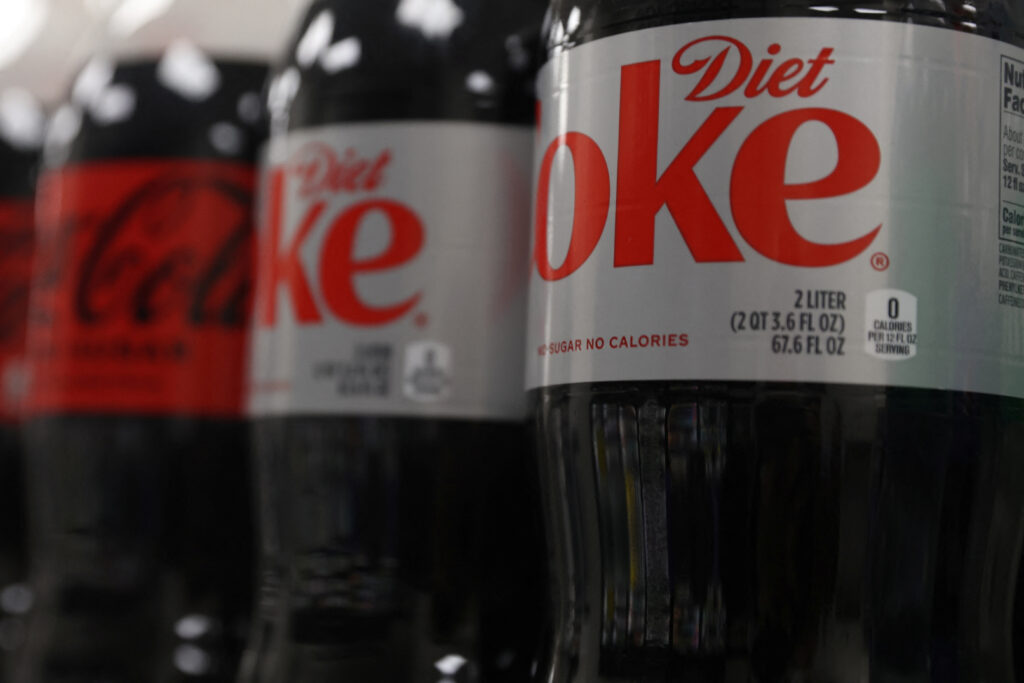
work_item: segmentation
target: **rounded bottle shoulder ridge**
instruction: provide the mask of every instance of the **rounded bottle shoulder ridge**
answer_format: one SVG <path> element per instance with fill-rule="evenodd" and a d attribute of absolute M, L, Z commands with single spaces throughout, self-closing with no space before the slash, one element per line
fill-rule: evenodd
<path fill-rule="evenodd" d="M 266 117 L 261 98 L 269 68 L 264 63 L 229 61 L 183 47 L 184 52 L 169 52 L 159 59 L 143 59 L 114 62 L 105 57 L 95 58 L 80 73 L 69 101 L 56 112 L 48 129 L 44 158 L 46 168 L 82 161 L 125 159 L 190 158 L 253 163 L 266 137 Z"/>
<path fill-rule="evenodd" d="M 321 0 L 311 5 L 274 72 L 269 93 L 270 111 L 276 120 L 286 119 L 291 128 L 336 122 L 375 119 L 460 119 L 531 123 L 533 108 L 533 79 L 539 60 L 538 31 L 546 4 L 540 0 L 431 0 L 427 2 L 406 0 L 381 0 L 370 3 L 354 0 Z"/>
<path fill-rule="evenodd" d="M 716 0 L 552 0 L 542 31 L 542 39 L 548 54 L 612 35 L 663 25 L 734 18 L 786 17 L 846 18 L 891 21 L 941 27 L 996 39 L 1024 48 L 1024 5 L 1013 0 L 912 0 L 898 4 L 881 0 L 838 0 L 824 4 L 815 0 L 733 0 L 727 3 Z"/>
<path fill-rule="evenodd" d="M 80 70 L 66 98 L 49 127 L 45 149 L 46 167 L 88 160 L 137 158 L 201 158 L 252 163 L 266 136 L 266 119 L 262 99 L 269 67 L 281 52 L 302 3 L 298 0 L 164 0 L 160 2 L 122 0 L 116 3 L 104 21 L 104 38 L 87 64 Z"/>

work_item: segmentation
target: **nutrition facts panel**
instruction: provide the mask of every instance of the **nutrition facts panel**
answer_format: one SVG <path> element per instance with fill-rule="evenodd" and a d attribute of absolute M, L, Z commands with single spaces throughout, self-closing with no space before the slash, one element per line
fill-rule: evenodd
<path fill-rule="evenodd" d="M 999 186 L 1000 190 L 999 215 L 999 300 L 1001 304 L 1017 307 L 1024 305 L 1024 62 L 1002 55 L 1000 66 L 1000 125 Z"/>
<path fill-rule="evenodd" d="M 1002 86 L 1001 90 L 1000 141 L 1000 238 L 1024 244 L 1024 63 L 1002 55 L 1001 64 Z"/>

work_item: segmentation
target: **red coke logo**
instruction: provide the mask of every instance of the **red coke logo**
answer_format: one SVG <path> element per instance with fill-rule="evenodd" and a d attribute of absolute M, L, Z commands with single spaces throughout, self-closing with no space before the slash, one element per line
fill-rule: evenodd
<path fill-rule="evenodd" d="M 255 170 L 247 164 L 197 160 L 154 159 L 93 162 L 66 166 L 47 172 L 40 185 L 39 242 L 33 269 L 33 291 L 28 325 L 31 378 L 26 404 L 29 413 L 199 414 L 237 417 L 242 404 L 243 359 L 251 305 L 253 237 L 252 202 Z"/>
<path fill-rule="evenodd" d="M 74 320 L 76 324 L 97 329 L 105 325 L 126 323 L 144 329 L 163 325 L 214 326 L 244 330 L 247 324 L 251 284 L 250 255 L 252 237 L 251 188 L 233 178 L 196 170 L 194 176 L 170 171 L 126 188 L 127 194 L 99 214 L 83 199 L 61 216 L 48 216 L 48 240 L 39 256 L 37 282 L 42 293 L 35 316 L 43 320 L 62 317 Z M 62 183 L 61 175 L 46 179 L 49 185 Z"/>
<path fill-rule="evenodd" d="M 817 94 L 829 80 L 822 77 L 823 69 L 836 62 L 831 59 L 834 49 L 827 47 L 821 49 L 817 57 L 811 59 L 789 58 L 776 65 L 773 58 L 761 59 L 756 68 L 752 67 L 754 58 L 751 50 L 742 42 L 729 37 L 715 35 L 691 41 L 677 52 L 672 63 L 673 71 L 681 75 L 701 74 L 700 80 L 685 99 L 691 101 L 708 101 L 728 96 L 743 87 L 742 94 L 748 98 L 754 98 L 766 92 L 776 98 L 792 94 L 805 98 Z M 722 48 L 712 56 L 699 57 L 695 54 L 703 47 Z M 781 45 L 773 42 L 766 51 L 773 57 L 781 52 Z M 735 53 L 738 63 L 730 75 L 727 69 L 728 59 Z M 730 77 L 726 84 L 709 93 L 709 89 L 724 76 Z"/>
<path fill-rule="evenodd" d="M 386 198 L 368 199 L 354 203 L 329 216 L 327 200 L 319 199 L 307 205 L 292 235 L 285 236 L 287 175 L 289 171 L 297 176 L 299 197 L 307 197 L 311 194 L 370 191 L 381 185 L 392 154 L 387 150 L 374 159 L 358 160 L 354 154 L 346 154 L 347 162 L 339 162 L 330 147 L 315 145 L 317 159 L 301 163 L 271 171 L 268 208 L 268 223 L 260 255 L 260 290 L 258 294 L 258 321 L 262 326 L 271 327 L 277 323 L 279 294 L 283 291 L 288 297 L 295 319 L 301 324 L 321 324 L 326 313 L 345 323 L 360 326 L 380 326 L 395 322 L 410 312 L 420 301 L 422 293 L 418 291 L 388 305 L 371 304 L 361 297 L 356 285 L 360 276 L 386 272 L 407 265 L 421 253 L 425 240 L 425 231 L 422 222 L 415 212 L 402 203 Z M 391 235 L 386 248 L 371 257 L 357 256 L 357 238 L 371 216 L 386 219 Z M 325 236 L 319 251 L 319 277 L 310 278 L 302 254 L 313 233 L 322 230 Z"/>
<path fill-rule="evenodd" d="M 880 170 L 881 151 L 873 132 L 858 118 L 832 108 L 802 107 L 771 116 L 755 128 L 743 142 L 735 158 L 729 181 L 730 208 L 737 230 L 750 247 L 768 259 L 791 266 L 824 267 L 847 262 L 867 250 L 881 229 L 881 224 L 848 242 L 827 245 L 805 239 L 796 229 L 788 214 L 787 201 L 833 198 L 867 187 Z M 659 105 L 661 101 L 662 61 L 656 60 L 622 66 L 619 97 L 618 168 L 615 176 L 614 263 L 615 268 L 653 265 L 655 216 L 666 207 L 696 262 L 739 262 L 745 259 L 694 170 L 746 108 L 742 106 L 718 106 L 697 129 L 665 170 L 659 176 Z M 605 155 L 596 141 L 582 132 L 572 131 L 559 136 L 549 145 L 541 161 L 535 220 L 535 264 L 545 280 L 561 280 L 575 272 L 591 257 L 603 235 L 612 205 L 612 180 Z M 676 53 L 671 65 L 676 75 L 698 79 L 684 99 L 695 102 L 713 101 L 733 95 L 752 99 L 760 96 L 808 98 L 820 92 L 828 82 L 825 69 L 833 63 L 833 48 L 822 48 L 814 58 L 775 59 L 782 47 L 773 43 L 755 67 L 753 53 L 743 42 L 724 36 L 712 36 L 689 42 Z M 575 201 L 568 254 L 561 264 L 552 264 L 548 253 L 547 220 L 554 159 L 563 146 L 571 153 L 575 180 Z M 786 183 L 786 163 L 796 131 L 811 121 L 825 125 L 832 134 L 839 153 L 836 166 L 827 176 L 808 182 Z"/>

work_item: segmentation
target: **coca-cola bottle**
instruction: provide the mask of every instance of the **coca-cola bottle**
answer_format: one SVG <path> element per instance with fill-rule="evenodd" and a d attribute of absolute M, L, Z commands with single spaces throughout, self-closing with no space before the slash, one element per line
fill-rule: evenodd
<path fill-rule="evenodd" d="M 0 681 L 4 680 L 3 667 L 5 655 L 19 645 L 23 634 L 22 618 L 31 606 L 32 596 L 24 582 L 26 571 L 25 527 L 22 456 L 18 422 L 24 385 L 25 322 L 27 316 L 32 253 L 34 239 L 33 220 L 34 179 L 44 124 L 44 115 L 39 101 L 25 89 L 0 85 Z"/>
<path fill-rule="evenodd" d="M 252 272 L 253 203 L 257 150 L 266 138 L 261 96 L 270 60 L 285 37 L 291 6 L 279 0 L 178 0 L 161 3 L 125 0 L 109 16 L 110 43 L 85 66 L 51 125 L 38 199 L 38 245 L 29 322 L 30 382 L 26 431 L 30 507 L 31 581 L 38 600 L 13 680 L 23 683 L 67 681 L 141 682 L 182 680 L 233 681 L 247 628 L 252 573 L 247 428 L 241 414 Z"/>
<path fill-rule="evenodd" d="M 1024 536 L 1024 54 L 1024 6 L 1018 2 L 856 2 L 648 0 L 553 0 L 545 29 L 549 58 L 539 77 L 541 110 L 528 338 L 528 378 L 541 455 L 552 574 L 552 623 L 541 679 L 553 682 L 754 681 L 891 682 L 1023 680 L 1021 549 Z"/>
<path fill-rule="evenodd" d="M 60 98 L 95 33 L 97 15 L 79 1 L 61 3 L 60 10 L 42 2 L 5 16 L 0 74 L 0 681 L 6 681 L 6 657 L 23 643 L 26 616 L 33 604 L 33 595 L 25 580 L 27 573 L 24 483 L 24 472 L 19 424 L 26 382 L 25 341 L 34 239 L 34 201 L 36 178 L 48 111 Z"/>
<path fill-rule="evenodd" d="M 332 0 L 313 3 L 269 89 L 272 135 L 265 180 L 252 375 L 263 555 L 260 618 L 243 671 L 244 681 L 313 683 L 342 680 L 392 682 L 526 681 L 535 659 L 543 565 L 534 469 L 526 457 L 521 347 L 524 331 L 529 214 L 529 173 L 533 134 L 532 47 L 544 8 L 537 2 L 481 0 Z"/>

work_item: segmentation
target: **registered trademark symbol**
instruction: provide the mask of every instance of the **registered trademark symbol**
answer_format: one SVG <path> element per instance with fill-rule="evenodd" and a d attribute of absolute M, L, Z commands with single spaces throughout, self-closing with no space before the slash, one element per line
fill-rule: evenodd
<path fill-rule="evenodd" d="M 414 317 L 414 323 L 416 326 L 421 328 L 426 327 L 429 322 L 429 318 L 426 314 L 421 312 Z"/>
<path fill-rule="evenodd" d="M 871 266 L 877 271 L 884 271 L 888 269 L 890 265 L 890 260 L 887 254 L 881 252 L 877 252 L 871 256 Z"/>

